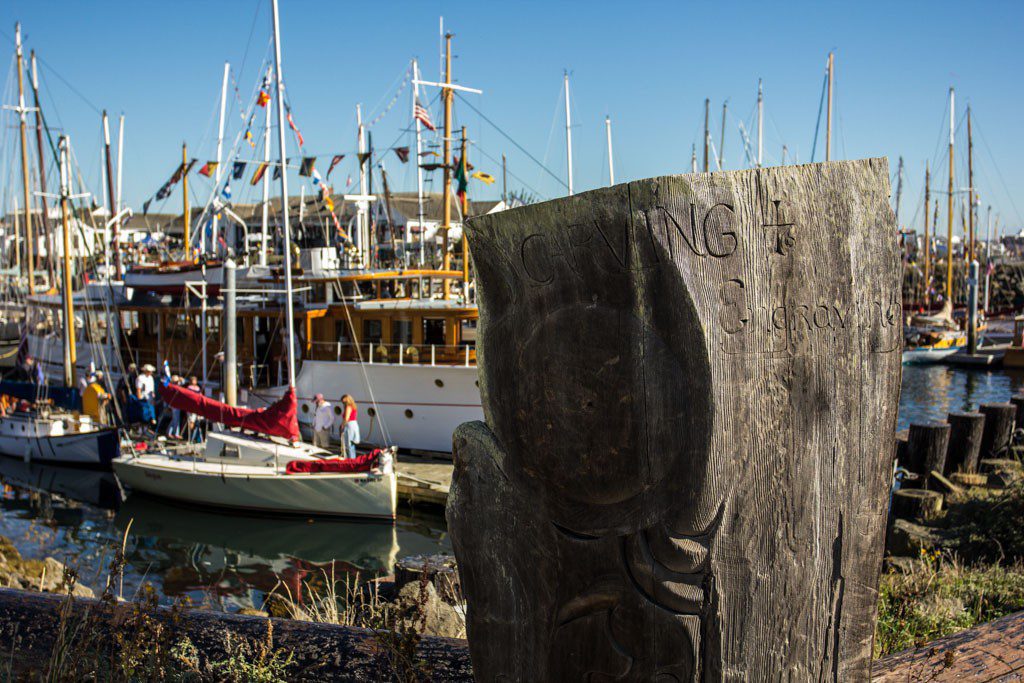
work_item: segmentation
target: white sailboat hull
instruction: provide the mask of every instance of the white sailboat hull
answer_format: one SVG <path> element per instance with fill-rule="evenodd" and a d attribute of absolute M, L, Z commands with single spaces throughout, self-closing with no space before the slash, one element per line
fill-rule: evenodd
<path fill-rule="evenodd" d="M 111 461 L 118 453 L 118 439 L 117 430 L 113 428 L 103 428 L 87 432 L 52 435 L 29 417 L 7 416 L 0 419 L 0 455 L 22 459 L 26 462 L 109 469 Z"/>
<path fill-rule="evenodd" d="M 123 485 L 151 495 L 198 505 L 266 513 L 393 520 L 396 514 L 397 490 L 395 474 L 350 473 L 338 474 L 283 474 L 273 468 L 175 459 L 161 454 L 114 460 L 114 470 Z"/>
<path fill-rule="evenodd" d="M 321 392 L 336 408 L 332 435 L 338 439 L 341 425 L 340 397 L 348 392 L 359 404 L 358 420 L 362 442 L 395 445 L 402 449 L 441 452 L 451 452 L 453 431 L 461 423 L 484 419 L 475 366 L 377 364 L 305 360 L 295 383 L 300 426 L 307 431 L 311 428 L 314 412 L 313 396 Z M 277 400 L 284 393 L 285 387 L 250 392 L 249 407 L 263 407 Z"/>

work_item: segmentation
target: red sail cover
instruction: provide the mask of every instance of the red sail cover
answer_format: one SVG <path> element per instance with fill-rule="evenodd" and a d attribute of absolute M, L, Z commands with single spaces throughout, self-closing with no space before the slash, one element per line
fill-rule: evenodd
<path fill-rule="evenodd" d="M 164 402 L 174 408 L 196 414 L 229 427 L 236 427 L 272 436 L 278 436 L 297 442 L 300 437 L 297 415 L 297 404 L 293 387 L 289 387 L 279 401 L 263 409 L 253 409 L 234 407 L 179 386 L 169 384 L 160 387 L 159 392 Z"/>

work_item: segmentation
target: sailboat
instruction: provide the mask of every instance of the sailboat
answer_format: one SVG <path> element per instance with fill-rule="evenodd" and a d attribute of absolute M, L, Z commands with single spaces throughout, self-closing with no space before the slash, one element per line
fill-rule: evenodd
<path fill-rule="evenodd" d="M 162 398 L 168 403 L 244 432 L 224 431 L 209 433 L 202 454 L 159 453 L 139 455 L 129 454 L 114 461 L 114 469 L 122 483 L 134 490 L 187 503 L 251 511 L 326 516 L 396 519 L 397 487 L 391 452 L 376 452 L 352 461 L 329 459 L 329 452 L 300 442 L 295 397 L 295 346 L 292 277 L 284 277 L 288 351 L 288 387 L 281 399 L 266 409 L 239 408 L 169 385 L 161 389 Z M 284 166 L 286 155 L 278 2 L 271 0 L 275 59 L 279 161 Z M 292 273 L 289 215 L 286 205 L 282 213 L 284 241 L 284 273 Z M 287 197 L 287 173 L 280 174 L 282 197 Z"/>
<path fill-rule="evenodd" d="M 5 410 L 0 417 L 0 454 L 21 458 L 28 462 L 107 468 L 120 449 L 117 428 L 93 424 L 89 417 L 62 409 L 44 400 L 47 389 L 44 385 L 23 385 L 35 395 L 30 396 L 22 395 L 15 408 Z M 76 363 L 73 293 L 71 289 L 71 253 L 69 231 L 69 140 L 63 135 L 60 139 L 61 201 L 63 244 L 62 320 L 64 324 L 63 345 L 64 383 L 69 395 L 75 387 L 73 374 Z M 16 388 L 6 383 L 2 390 L 8 397 L 15 392 Z"/>

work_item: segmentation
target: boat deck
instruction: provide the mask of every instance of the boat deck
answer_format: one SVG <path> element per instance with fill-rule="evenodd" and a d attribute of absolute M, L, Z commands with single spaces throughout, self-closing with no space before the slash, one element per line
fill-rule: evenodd
<path fill-rule="evenodd" d="M 369 472 L 332 472 L 284 474 L 283 469 L 277 470 L 273 467 L 258 465 L 250 465 L 225 461 L 212 461 L 194 460 L 190 458 L 170 459 L 163 455 L 146 456 L 142 455 L 133 459 L 134 462 L 151 467 L 181 472 L 195 472 L 208 475 L 219 475 L 225 472 L 235 476 L 243 475 L 250 477 L 267 477 L 286 476 L 290 478 L 316 477 L 321 478 L 365 478 Z"/>

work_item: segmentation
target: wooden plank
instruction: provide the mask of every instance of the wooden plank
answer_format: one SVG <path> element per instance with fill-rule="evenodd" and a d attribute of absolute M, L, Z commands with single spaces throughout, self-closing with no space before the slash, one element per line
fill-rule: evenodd
<path fill-rule="evenodd" d="M 920 648 L 893 654 L 874 663 L 872 679 L 873 683 L 901 683 L 921 681 L 940 683 L 947 681 L 995 681 L 1004 682 L 1024 680 L 1024 612 L 1018 612 L 1002 618 L 932 642 Z"/>
<path fill-rule="evenodd" d="M 651 178 L 472 219 L 466 225 L 478 278 L 480 381 L 486 423 L 465 424 L 455 432 L 455 470 L 447 514 L 468 607 L 470 646 L 478 680 L 867 680 L 892 464 L 901 360 L 900 258 L 884 159 Z"/>

